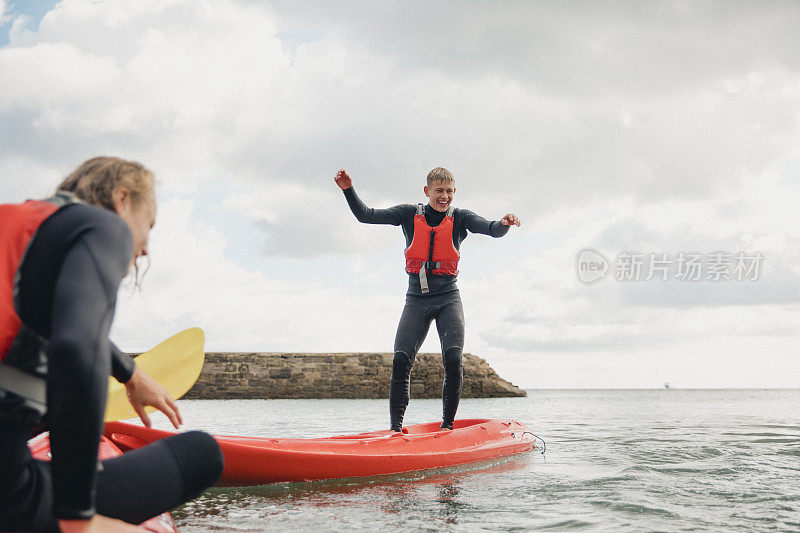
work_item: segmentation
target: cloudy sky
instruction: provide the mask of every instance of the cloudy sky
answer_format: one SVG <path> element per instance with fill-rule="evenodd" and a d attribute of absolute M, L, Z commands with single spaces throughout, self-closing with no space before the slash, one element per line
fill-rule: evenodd
<path fill-rule="evenodd" d="M 139 291 L 123 285 L 113 336 L 124 350 L 142 350 L 188 326 L 204 327 L 209 351 L 391 351 L 406 286 L 400 228 L 358 224 L 331 178 L 346 167 L 364 201 L 373 208 L 422 201 L 426 173 L 435 166 L 448 167 L 457 178 L 456 204 L 493 220 L 513 211 L 524 223 L 500 240 L 476 234 L 464 241 L 459 281 L 467 319 L 466 351 L 485 357 L 502 375 L 522 387 L 763 387 L 800 387 L 800 2 L 723 2 L 315 2 L 235 0 L 0 0 L 0 202 L 47 196 L 63 176 L 88 157 L 110 154 L 141 161 L 158 175 L 159 214 L 151 239 L 151 266 Z M 589 284 L 577 256 L 587 248 L 606 274 Z M 433 329 L 422 351 L 437 351 L 439 342 Z M 688 271 L 682 261 L 692 256 L 698 270 Z"/>

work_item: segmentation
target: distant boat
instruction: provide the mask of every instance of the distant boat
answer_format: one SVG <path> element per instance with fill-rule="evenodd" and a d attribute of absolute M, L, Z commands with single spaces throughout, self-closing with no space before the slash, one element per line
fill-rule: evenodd
<path fill-rule="evenodd" d="M 666 389 L 670 389 L 670 385 L 668 382 L 664 384 L 664 388 Z"/>

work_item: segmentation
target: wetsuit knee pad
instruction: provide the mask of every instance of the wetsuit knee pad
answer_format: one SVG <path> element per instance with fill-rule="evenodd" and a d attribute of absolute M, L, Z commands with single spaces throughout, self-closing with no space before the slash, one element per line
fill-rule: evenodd
<path fill-rule="evenodd" d="M 445 350 L 443 354 L 443 364 L 446 373 L 450 374 L 455 373 L 460 373 L 462 369 L 462 347 L 452 347 Z"/>
<path fill-rule="evenodd" d="M 405 352 L 401 351 L 397 351 L 394 353 L 393 364 L 393 374 L 402 372 L 404 374 L 410 373 L 410 371 L 413 365 L 413 359 Z"/>
<path fill-rule="evenodd" d="M 215 483 L 221 475 L 224 465 L 224 459 L 219 445 L 211 435 L 201 431 L 188 431 L 163 440 L 175 456 L 180 466 L 186 486 L 187 495 L 197 495 Z"/>

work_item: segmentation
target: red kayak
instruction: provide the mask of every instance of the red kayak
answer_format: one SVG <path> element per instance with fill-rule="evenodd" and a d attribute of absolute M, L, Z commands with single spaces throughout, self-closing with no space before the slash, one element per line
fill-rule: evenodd
<path fill-rule="evenodd" d="M 456 421 L 453 430 L 440 431 L 438 422 L 406 426 L 401 434 L 387 430 L 323 438 L 301 439 L 215 436 L 222 450 L 225 460 L 225 468 L 217 485 L 230 486 L 259 485 L 278 482 L 292 482 L 353 477 L 364 477 L 438 468 L 494 458 L 529 451 L 534 448 L 535 436 L 522 424 L 513 420 L 468 419 Z M 174 433 L 118 422 L 107 422 L 105 428 L 105 435 L 124 451 L 137 448 Z"/>
<path fill-rule="evenodd" d="M 147 531 L 158 533 L 176 533 L 177 531 L 170 514 L 165 512 L 144 522 L 139 525 Z M 47 461 L 51 460 L 49 434 L 43 433 L 28 441 L 28 446 L 33 457 L 39 460 Z M 98 459 L 103 460 L 108 459 L 122 455 L 122 451 L 105 436 L 101 436 L 101 439 L 98 450 Z"/>

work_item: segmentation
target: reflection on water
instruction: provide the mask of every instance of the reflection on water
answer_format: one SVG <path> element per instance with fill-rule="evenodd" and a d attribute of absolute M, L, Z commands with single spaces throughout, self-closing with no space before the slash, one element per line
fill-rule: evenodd
<path fill-rule="evenodd" d="M 438 493 L 437 502 L 441 504 L 442 518 L 449 524 L 458 524 L 458 520 L 459 510 L 464 506 L 458 499 L 459 491 L 459 485 L 457 480 L 453 479 L 443 481 L 437 485 Z"/>
<path fill-rule="evenodd" d="M 199 498 L 174 511 L 173 516 L 182 531 L 189 531 L 199 523 L 214 524 L 223 518 L 227 528 L 233 528 L 237 531 L 251 531 L 255 524 L 267 524 L 286 519 L 297 513 L 326 516 L 340 522 L 345 522 L 348 515 L 372 516 L 376 524 L 384 524 L 388 516 L 401 523 L 409 515 L 426 514 L 431 523 L 459 525 L 461 512 L 471 512 L 471 506 L 461 497 L 463 484 L 489 486 L 496 481 L 496 476 L 525 469 L 529 462 L 529 453 L 434 470 L 368 478 L 355 478 L 297 483 L 286 483 L 249 487 L 226 487 L 212 488 Z"/>

